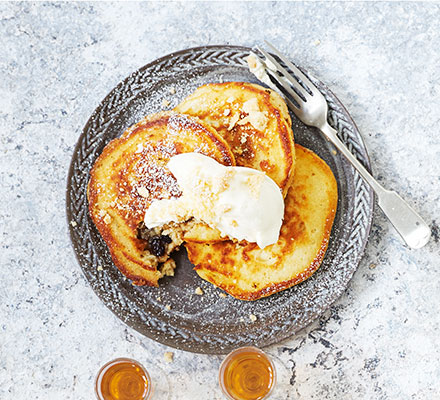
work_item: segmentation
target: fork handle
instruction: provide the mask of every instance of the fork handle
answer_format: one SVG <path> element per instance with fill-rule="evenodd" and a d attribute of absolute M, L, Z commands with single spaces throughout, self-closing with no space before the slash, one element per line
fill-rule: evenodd
<path fill-rule="evenodd" d="M 378 204 L 397 231 L 408 245 L 413 248 L 421 248 L 428 242 L 431 234 L 431 230 L 424 220 L 417 214 L 415 210 L 408 205 L 396 192 L 388 190 L 378 183 L 375 179 L 367 170 L 353 155 L 337 135 L 337 131 L 331 127 L 327 122 L 320 129 L 325 135 L 335 146 L 351 163 L 357 170 L 365 182 L 369 184 L 378 196 Z"/>

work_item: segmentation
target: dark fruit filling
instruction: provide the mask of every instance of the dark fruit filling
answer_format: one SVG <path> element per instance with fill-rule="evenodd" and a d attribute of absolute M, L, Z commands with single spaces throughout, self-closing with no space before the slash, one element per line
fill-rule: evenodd
<path fill-rule="evenodd" d="M 169 236 L 163 235 L 152 236 L 148 241 L 149 249 L 151 253 L 157 257 L 162 257 L 165 253 L 166 248 L 166 244 L 168 244 L 172 242 L 171 238 Z"/>
<path fill-rule="evenodd" d="M 143 221 L 138 225 L 137 232 L 137 238 L 143 240 L 147 241 L 146 249 L 150 251 L 154 256 L 159 257 L 163 256 L 166 251 L 166 245 L 172 242 L 171 238 L 166 235 L 162 235 L 158 234 L 158 229 L 152 228 L 154 229 L 148 229 L 145 225 Z"/>

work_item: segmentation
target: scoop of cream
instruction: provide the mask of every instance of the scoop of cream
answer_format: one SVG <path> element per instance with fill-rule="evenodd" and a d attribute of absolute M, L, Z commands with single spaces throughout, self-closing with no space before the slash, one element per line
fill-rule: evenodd
<path fill-rule="evenodd" d="M 193 218 L 219 230 L 223 236 L 257 243 L 259 247 L 263 248 L 278 241 L 284 213 L 284 200 L 280 189 L 275 182 L 264 173 L 250 168 L 242 167 L 226 167 L 209 157 L 196 153 L 184 153 L 172 157 L 168 162 L 167 166 L 176 179 L 183 195 L 176 199 L 169 199 L 155 200 L 147 210 L 145 216 L 145 223 L 148 228 L 153 228 L 171 222 L 183 222 Z"/>

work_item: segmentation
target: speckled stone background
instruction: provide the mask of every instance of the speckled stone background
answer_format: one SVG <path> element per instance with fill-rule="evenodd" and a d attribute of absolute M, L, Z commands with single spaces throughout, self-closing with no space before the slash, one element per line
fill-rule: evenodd
<path fill-rule="evenodd" d="M 130 356 L 143 362 L 155 379 L 157 399 L 221 399 L 216 377 L 222 357 L 199 355 L 169 349 L 142 336 L 127 327 L 102 305 L 83 278 L 70 244 L 65 215 L 65 188 L 67 171 L 75 142 L 93 109 L 121 79 L 148 62 L 176 50 L 206 44 L 235 44 L 252 46 L 268 39 L 330 86 L 349 110 L 364 136 L 372 161 L 374 173 L 386 186 L 395 189 L 420 211 L 432 228 L 432 241 L 422 250 L 408 250 L 378 209 L 375 213 L 372 233 L 363 261 L 344 295 L 324 316 L 295 337 L 267 349 L 279 365 L 280 382 L 275 399 L 440 399 L 439 243 L 440 205 L 440 7 L 438 3 L 201 3 L 0 3 L 0 399 L 93 399 L 93 378 L 100 365 L 117 356 Z M 166 351 L 174 352 L 174 361 L 167 365 L 163 356 Z"/>

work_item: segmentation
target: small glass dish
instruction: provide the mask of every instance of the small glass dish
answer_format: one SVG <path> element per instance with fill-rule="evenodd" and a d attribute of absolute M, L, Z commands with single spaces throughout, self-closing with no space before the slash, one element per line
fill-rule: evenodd
<path fill-rule="evenodd" d="M 140 363 L 135 360 L 127 358 L 119 358 L 111 361 L 102 366 L 98 372 L 95 381 L 95 393 L 98 400 L 149 400 L 152 395 L 152 385 L 150 376 L 147 371 Z"/>
<path fill-rule="evenodd" d="M 255 347 L 250 346 L 236 349 L 227 355 L 221 364 L 219 370 L 219 385 L 225 397 L 229 400 L 261 400 L 269 398 L 276 384 L 276 370 L 272 361 L 266 353 Z"/>

